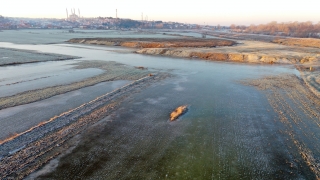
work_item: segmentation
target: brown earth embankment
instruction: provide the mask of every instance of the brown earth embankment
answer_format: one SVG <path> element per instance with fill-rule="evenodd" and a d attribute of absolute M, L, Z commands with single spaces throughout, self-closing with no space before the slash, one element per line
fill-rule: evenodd
<path fill-rule="evenodd" d="M 294 59 L 289 59 L 282 57 L 263 55 L 258 55 L 246 53 L 233 53 L 218 51 L 213 52 L 203 51 L 198 51 L 187 49 L 176 49 L 156 48 L 146 48 L 136 51 L 136 52 L 140 54 L 157 55 L 161 55 L 174 57 L 193 58 L 197 58 L 206 60 L 223 61 L 234 61 L 238 62 L 259 63 L 289 63 Z"/>
<path fill-rule="evenodd" d="M 269 43 L 265 46 L 260 46 L 262 42 L 247 42 L 244 44 L 239 46 L 229 47 L 207 48 L 145 48 L 135 51 L 140 54 L 157 55 L 169 56 L 173 57 L 192 58 L 197 58 L 206 60 L 223 61 L 230 61 L 252 63 L 267 63 L 271 64 L 275 63 L 282 64 L 311 64 L 318 63 L 320 59 L 320 49 L 316 51 L 299 51 L 294 49 L 279 47 L 275 47 L 281 45 L 274 45 Z"/>
<path fill-rule="evenodd" d="M 221 61 L 233 61 L 237 62 L 258 63 L 267 63 L 271 64 L 276 63 L 283 64 L 300 63 L 300 61 L 307 61 L 312 60 L 312 58 L 304 57 L 284 56 L 273 54 L 261 54 L 251 53 L 231 52 L 227 52 L 216 50 L 218 51 L 206 51 L 208 50 L 199 51 L 191 49 L 178 49 L 158 48 L 146 48 L 136 51 L 136 52 L 140 54 L 157 55 L 161 55 L 174 57 L 193 58 L 197 58 L 206 60 Z"/>
<path fill-rule="evenodd" d="M 102 45 L 113 46 L 119 46 L 137 48 L 169 48 L 190 47 L 197 48 L 206 47 L 227 46 L 231 46 L 236 44 L 236 42 L 231 40 L 211 39 L 198 39 L 194 38 L 174 39 L 163 39 L 145 38 L 141 39 L 137 38 L 73 38 L 75 39 L 71 39 L 67 42 L 75 43 L 90 44 Z"/>

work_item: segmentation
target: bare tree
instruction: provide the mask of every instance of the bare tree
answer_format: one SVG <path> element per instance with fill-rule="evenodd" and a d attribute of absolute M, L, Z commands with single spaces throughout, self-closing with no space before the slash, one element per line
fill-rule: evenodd
<path fill-rule="evenodd" d="M 251 25 L 247 27 L 245 26 L 241 26 L 233 24 L 229 27 L 232 29 L 236 29 L 244 31 L 242 32 L 253 33 L 263 34 L 274 35 L 280 35 L 298 37 L 315 37 L 319 38 L 320 28 L 320 22 L 316 24 L 314 24 L 310 21 L 304 22 L 300 22 L 294 21 L 296 22 L 280 23 L 275 22 L 277 21 L 272 21 L 272 22 L 265 24 L 256 25 L 252 24 Z"/>

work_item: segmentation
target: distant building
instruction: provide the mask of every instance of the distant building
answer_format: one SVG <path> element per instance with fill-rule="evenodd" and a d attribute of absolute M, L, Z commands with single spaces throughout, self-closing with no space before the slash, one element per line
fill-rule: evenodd
<path fill-rule="evenodd" d="M 73 21 L 75 21 L 79 19 L 79 16 L 75 14 L 71 14 L 68 18 L 68 20 Z"/>
<path fill-rule="evenodd" d="M 71 9 L 71 13 L 72 14 L 68 15 L 68 9 L 67 12 L 67 20 L 72 21 L 76 21 L 82 18 L 80 18 L 80 11 L 78 8 L 79 14 L 79 15 L 77 15 L 75 9 Z"/>

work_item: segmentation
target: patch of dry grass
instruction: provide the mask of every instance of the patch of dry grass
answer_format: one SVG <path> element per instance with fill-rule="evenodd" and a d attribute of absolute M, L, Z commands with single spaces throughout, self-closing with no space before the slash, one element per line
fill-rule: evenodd
<path fill-rule="evenodd" d="M 175 120 L 185 113 L 187 112 L 188 108 L 188 106 L 186 105 L 182 105 L 184 106 L 180 106 L 173 111 L 170 115 L 170 121 L 174 121 Z"/>
<path fill-rule="evenodd" d="M 310 38 L 289 38 L 285 39 L 277 39 L 273 40 L 274 43 L 283 44 L 281 45 L 296 46 L 309 47 L 313 47 L 320 48 L 320 39 Z"/>

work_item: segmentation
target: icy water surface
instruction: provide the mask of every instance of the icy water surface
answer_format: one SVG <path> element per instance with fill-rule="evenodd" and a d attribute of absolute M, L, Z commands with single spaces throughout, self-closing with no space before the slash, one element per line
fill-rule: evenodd
<path fill-rule="evenodd" d="M 165 57 L 159 57 L 117 52 L 113 50 L 127 50 L 123 48 L 111 48 L 98 46 L 42 45 L 33 46 L 4 44 L 13 48 L 23 48 L 47 52 L 81 56 L 83 60 L 96 60 L 115 61 L 129 65 L 145 67 L 173 73 L 176 77 L 168 79 L 141 92 L 128 99 L 112 117 L 107 117 L 97 128 L 87 132 L 77 148 L 70 154 L 60 160 L 61 163 L 53 173 L 43 176 L 44 179 L 49 177 L 59 179 L 63 178 L 106 179 L 310 179 L 315 178 L 306 165 L 298 158 L 296 149 L 291 149 L 285 133 L 285 128 L 273 110 L 264 94 L 252 87 L 243 85 L 238 81 L 243 79 L 260 77 L 284 73 L 293 74 L 299 73 L 290 66 L 262 65 L 253 65 L 215 62 Z M 169 122 L 169 113 L 178 106 L 188 104 L 189 112 L 175 122 Z M 4 46 L 3 42 L 0 46 Z"/>
<path fill-rule="evenodd" d="M 199 33 L 195 32 L 186 32 L 172 31 L 164 32 L 166 31 L 162 32 L 157 32 L 160 33 L 161 33 L 165 35 L 170 35 L 174 36 L 177 35 L 182 36 L 193 37 L 198 38 L 202 38 L 202 34 L 200 31 Z M 226 39 L 224 38 L 218 37 L 207 35 L 206 34 L 206 38 L 213 39 Z"/>
<path fill-rule="evenodd" d="M 131 81 L 119 80 L 121 81 L 116 81 L 100 83 L 96 85 L 87 87 L 52 97 L 51 98 L 28 104 L 9 108 L 0 110 L 0 140 L 10 135 L 11 132 L 19 133 L 23 132 L 40 123 L 48 120 L 53 117 L 61 114 L 67 110 L 76 108 L 77 107 L 96 98 L 122 86 L 129 83 Z"/>
<path fill-rule="evenodd" d="M 0 67 L 0 91 L 1 89 L 0 97 L 10 96 L 19 93 L 30 90 L 43 88 L 63 84 L 67 84 L 79 81 L 83 79 L 95 76 L 103 73 L 103 70 L 95 69 L 73 69 L 71 64 L 77 62 L 76 60 L 68 60 L 70 61 L 44 62 L 35 64 L 31 64 L 13 65 Z"/>

